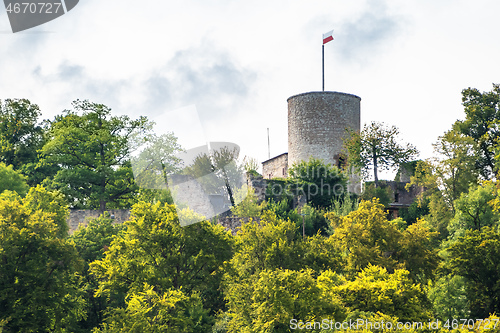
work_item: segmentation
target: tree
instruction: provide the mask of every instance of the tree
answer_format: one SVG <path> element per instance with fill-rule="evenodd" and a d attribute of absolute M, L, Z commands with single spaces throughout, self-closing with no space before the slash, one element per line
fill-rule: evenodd
<path fill-rule="evenodd" d="M 467 281 L 465 285 L 470 312 L 470 317 L 475 318 L 486 318 L 491 314 L 500 312 L 500 234 L 489 227 L 485 227 L 480 230 L 469 230 L 452 245 L 449 249 L 450 260 L 448 266 L 453 274 L 464 277 Z"/>
<path fill-rule="evenodd" d="M 144 145 L 137 156 L 132 157 L 132 166 L 136 183 L 143 189 L 158 190 L 168 189 L 168 176 L 174 173 L 181 171 L 182 160 L 176 155 L 183 151 L 176 138 L 172 132 L 161 135 L 150 134 L 146 137 Z"/>
<path fill-rule="evenodd" d="M 38 122 L 38 118 L 41 114 L 39 107 L 26 99 L 7 99 L 2 102 L 0 99 L 0 161 L 8 165 L 12 165 L 17 170 L 21 169 L 24 164 L 37 162 L 37 149 L 40 149 L 43 144 L 43 129 Z"/>
<path fill-rule="evenodd" d="M 410 321 L 421 321 L 430 318 L 431 314 L 428 310 L 430 303 L 422 289 L 420 284 L 416 284 L 410 279 L 408 270 L 398 269 L 391 274 L 384 268 L 370 265 L 358 273 L 354 280 L 341 285 L 334 288 L 334 291 L 342 301 L 342 305 L 353 311 L 358 310 L 371 312 L 375 313 L 380 312 L 384 314 L 398 318 L 401 322 Z"/>
<path fill-rule="evenodd" d="M 67 237 L 69 228 L 68 226 L 67 219 L 69 215 L 69 211 L 67 207 L 67 204 L 60 192 L 50 191 L 38 184 L 36 187 L 32 187 L 24 199 L 24 206 L 30 214 L 40 210 L 50 214 L 52 219 L 56 226 L 56 233 L 58 237 L 63 238 Z"/>
<path fill-rule="evenodd" d="M 283 269 L 297 270 L 309 268 L 320 270 L 327 269 L 340 270 L 344 263 L 342 259 L 338 248 L 332 239 L 317 234 L 311 237 L 303 238 L 301 233 L 296 232 L 298 228 L 294 222 L 280 219 L 273 212 L 265 211 L 258 222 L 252 220 L 242 225 L 237 235 L 238 249 L 231 260 L 231 269 L 226 277 L 232 276 L 230 280 L 237 281 L 241 278 L 245 278 L 266 269 L 273 270 L 278 268 Z"/>
<path fill-rule="evenodd" d="M 493 226 L 498 223 L 500 216 L 492 207 L 491 203 L 495 198 L 496 189 L 493 183 L 487 183 L 482 186 L 471 187 L 468 193 L 463 193 L 455 202 L 456 211 L 453 219 L 450 223 L 449 228 L 450 233 L 453 234 L 461 230 L 463 231 L 468 229 L 479 230 L 486 226 Z"/>
<path fill-rule="evenodd" d="M 163 293 L 156 292 L 153 286 L 145 285 L 144 291 L 135 293 L 127 296 L 126 304 L 126 308 L 122 308 L 112 309 L 101 328 L 91 331 L 97 333 L 104 333 L 145 332 L 152 333 L 175 332 L 197 333 L 200 332 L 211 332 L 211 321 L 207 310 L 203 308 L 202 300 L 197 293 L 188 296 L 181 290 L 169 290 Z"/>
<path fill-rule="evenodd" d="M 233 207 L 236 203 L 234 196 L 234 189 L 240 188 L 243 184 L 243 167 L 237 164 L 239 152 L 239 147 L 230 145 L 226 145 L 212 150 L 208 153 L 199 154 L 191 165 L 185 167 L 183 172 L 195 178 L 203 187 L 207 194 L 223 194 L 230 202 Z"/>
<path fill-rule="evenodd" d="M 239 202 L 237 205 L 231 208 L 231 212 L 236 216 L 246 218 L 254 218 L 259 217 L 266 205 L 266 202 L 264 201 L 259 204 L 257 196 L 256 197 L 255 192 L 252 188 L 248 188 L 244 186 L 235 193 L 236 200 Z"/>
<path fill-rule="evenodd" d="M 439 264 L 439 258 L 436 250 L 431 245 L 435 234 L 425 227 L 421 220 L 402 231 L 398 229 L 397 220 L 388 221 L 383 205 L 379 204 L 375 198 L 374 202 L 362 201 L 358 209 L 345 216 L 339 216 L 332 212 L 326 214 L 331 226 L 333 242 L 339 245 L 346 255 L 347 265 L 346 270 L 353 275 L 371 264 L 386 268 L 390 273 L 399 268 L 404 268 L 409 271 L 410 276 L 414 281 L 425 282 L 432 277 Z"/>
<path fill-rule="evenodd" d="M 477 146 L 473 139 L 465 136 L 452 129 L 439 138 L 437 142 L 433 144 L 435 152 L 437 156 L 426 161 L 418 161 L 414 175 L 407 187 L 414 185 L 418 186 L 422 186 L 426 188 L 424 196 L 432 200 L 437 198 L 437 196 L 441 196 L 446 203 L 453 214 L 455 213 L 455 208 L 454 204 L 461 194 L 467 192 L 471 186 L 478 184 L 478 173 L 475 167 Z"/>
<path fill-rule="evenodd" d="M 438 232 L 431 231 L 426 225 L 425 220 L 419 220 L 406 228 L 401 234 L 399 241 L 399 248 L 395 256 L 399 262 L 404 263 L 405 269 L 409 271 L 409 276 L 415 281 L 424 284 L 434 279 L 434 275 L 439 266 L 441 259 L 438 254 L 438 251 L 433 243 Z"/>
<path fill-rule="evenodd" d="M 398 266 L 393 254 L 399 249 L 398 242 L 401 234 L 393 223 L 387 220 L 383 205 L 380 205 L 376 199 L 373 202 L 369 201 L 362 201 L 356 211 L 352 212 L 345 216 L 339 216 L 334 213 L 327 213 L 326 216 L 329 220 L 333 233 L 331 237 L 336 241 L 347 254 L 347 269 L 352 275 L 371 264 L 381 266 L 393 271 Z"/>
<path fill-rule="evenodd" d="M 72 243 L 60 237 L 58 225 L 54 222 L 58 216 L 41 204 L 39 209 L 35 208 L 36 204 L 31 200 L 21 198 L 12 192 L 4 192 L 0 198 L 0 322 L 4 322 L 4 330 L 8 332 L 47 332 L 52 331 L 63 332 L 67 331 L 74 332 L 76 322 L 84 317 L 83 298 L 78 288 L 78 276 L 74 273 L 79 270 L 80 262 Z"/>
<path fill-rule="evenodd" d="M 150 124 L 144 116 L 132 121 L 128 116 L 110 116 L 111 111 L 106 105 L 77 100 L 73 104 L 74 111 L 66 110 L 63 115 L 59 116 L 50 124 L 49 139 L 42 150 L 45 161 L 61 167 L 52 181 L 51 186 L 61 191 L 66 197 L 72 207 L 81 208 L 98 208 L 102 211 L 106 210 L 108 206 L 118 207 L 129 206 L 133 195 L 138 189 L 134 181 L 130 160 L 132 139 L 139 134 L 144 134 Z"/>
<path fill-rule="evenodd" d="M 242 163 L 245 171 L 255 176 L 261 176 L 258 171 L 258 170 L 260 167 L 259 163 L 258 163 L 257 159 L 251 157 L 245 156 Z"/>
<path fill-rule="evenodd" d="M 369 125 L 365 125 L 361 133 L 351 132 L 349 139 L 344 142 L 348 155 L 348 164 L 358 170 L 361 170 L 367 178 L 369 168 L 373 168 L 373 174 L 376 188 L 378 186 L 378 170 L 385 170 L 396 169 L 403 163 L 407 163 L 413 159 L 418 155 L 417 149 L 411 144 L 401 145 L 398 141 L 399 130 L 395 126 L 389 127 L 382 123 L 373 122 Z"/>
<path fill-rule="evenodd" d="M 293 165 L 289 170 L 290 184 L 292 188 L 291 190 L 297 194 L 301 194 L 305 196 L 310 204 L 316 207 L 327 207 L 331 205 L 332 200 L 338 200 L 347 194 L 347 178 L 345 174 L 341 172 L 338 168 L 329 164 L 325 164 L 322 160 L 311 157 L 308 161 L 302 161 Z"/>
<path fill-rule="evenodd" d="M 479 148 L 478 154 L 474 156 L 476 161 L 475 167 L 484 179 L 498 178 L 498 168 L 495 161 L 496 148 L 500 138 L 500 132 L 497 130 L 500 123 L 500 84 L 493 84 L 493 91 L 481 93 L 478 89 L 473 88 L 469 88 L 462 90 L 462 100 L 466 119 L 462 121 L 457 121 L 454 125 L 454 129 L 466 136 L 471 138 L 478 144 Z"/>
<path fill-rule="evenodd" d="M 0 162 L 0 193 L 6 190 L 14 191 L 23 197 L 27 193 L 28 189 L 28 186 L 26 182 L 26 178 L 19 172 L 14 170 L 11 165 L 8 166 Z"/>
<path fill-rule="evenodd" d="M 325 280 L 335 274 L 329 270 L 316 279 L 312 270 L 299 270 L 278 269 L 270 270 L 265 269 L 257 274 L 249 280 L 244 280 L 239 284 L 231 285 L 228 289 L 228 312 L 230 320 L 227 324 L 227 332 L 289 332 L 299 321 L 306 322 L 320 322 L 324 319 L 341 322 L 345 317 L 345 310 L 340 304 L 340 300 L 329 292 L 330 287 Z"/>
<path fill-rule="evenodd" d="M 220 288 L 220 281 L 222 277 L 222 264 L 233 256 L 233 238 L 221 225 L 213 225 L 206 221 L 184 227 L 180 225 L 175 206 L 140 202 L 133 206 L 131 220 L 125 222 L 126 229 L 113 240 L 103 259 L 90 263 L 91 271 L 100 282 L 96 296 L 114 300 L 112 308 L 125 308 L 127 299 L 147 291 L 145 285 L 149 285 L 160 295 L 171 290 L 180 290 L 189 297 L 194 293 L 198 293 L 203 301 L 203 307 L 214 312 L 223 308 L 224 304 Z"/>
<path fill-rule="evenodd" d="M 362 193 L 360 197 L 361 200 L 370 201 L 377 198 L 384 207 L 388 208 L 391 203 L 394 202 L 394 193 L 391 187 L 386 185 L 388 184 L 383 180 L 381 185 L 379 182 L 378 186 L 373 182 L 367 182 L 364 184 L 364 188 Z"/>
<path fill-rule="evenodd" d="M 466 291 L 466 281 L 462 276 L 449 274 L 441 277 L 434 282 L 430 284 L 430 286 L 428 294 L 429 298 L 433 304 L 433 310 L 436 318 L 438 318 L 443 321 L 450 320 L 457 318 L 470 318 L 468 307 L 468 303 Z"/>
<path fill-rule="evenodd" d="M 78 229 L 70 236 L 70 241 L 73 241 L 80 258 L 84 263 L 80 273 L 82 278 L 80 289 L 85 292 L 85 306 L 86 314 L 85 319 L 79 322 L 79 326 L 84 330 L 89 330 L 100 325 L 103 321 L 106 308 L 108 303 L 114 303 L 112 300 L 107 302 L 104 297 L 96 297 L 95 293 L 98 288 L 99 282 L 95 276 L 90 273 L 89 266 L 92 262 L 103 259 L 114 237 L 120 233 L 123 229 L 123 224 L 113 224 L 113 220 L 109 216 L 107 212 L 98 218 L 90 220 L 87 226 L 80 225 Z"/>

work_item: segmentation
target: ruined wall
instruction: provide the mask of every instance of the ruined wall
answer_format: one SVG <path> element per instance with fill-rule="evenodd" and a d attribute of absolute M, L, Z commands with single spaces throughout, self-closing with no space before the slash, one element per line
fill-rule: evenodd
<path fill-rule="evenodd" d="M 67 222 L 69 226 L 69 234 L 72 234 L 80 225 L 87 227 L 90 220 L 97 218 L 102 214 L 99 210 L 83 210 L 71 209 Z M 230 214 L 224 214 L 218 217 L 217 222 L 220 224 L 234 235 L 235 235 L 243 223 L 248 222 L 249 218 L 243 218 L 235 217 Z M 119 224 L 124 222 L 130 219 L 130 210 L 126 209 L 122 209 L 118 210 L 108 210 L 109 214 L 114 217 L 114 223 Z"/>
<path fill-rule="evenodd" d="M 419 196 L 425 191 L 425 187 L 412 185 L 407 191 L 406 186 L 409 182 L 402 182 L 390 181 L 386 183 L 390 186 L 394 196 L 392 205 L 396 204 L 403 206 L 410 206 L 416 199 Z"/>
<path fill-rule="evenodd" d="M 342 153 L 343 139 L 346 135 L 346 128 L 358 131 L 360 130 L 360 97 L 354 95 L 336 92 L 310 92 L 293 96 L 288 99 L 288 163 L 289 167 L 295 163 L 308 160 L 311 156 L 338 167 L 340 153 Z"/>
<path fill-rule="evenodd" d="M 69 233 L 71 234 L 77 229 L 80 224 L 86 227 L 90 219 L 98 218 L 102 213 L 98 210 L 85 210 L 71 209 L 67 222 L 69 227 Z M 108 210 L 110 216 L 114 218 L 114 223 L 122 223 L 130 219 L 130 210 L 126 209 L 120 209 L 118 210 Z"/>
<path fill-rule="evenodd" d="M 203 177 L 196 179 L 187 175 L 171 175 L 169 181 L 169 186 L 174 200 L 177 205 L 184 205 L 192 210 L 196 213 L 204 216 L 210 218 L 221 212 L 215 211 L 209 196 L 205 191 L 203 186 L 199 183 L 203 181 Z M 208 175 L 204 177 L 211 176 Z"/>
<path fill-rule="evenodd" d="M 218 224 L 221 224 L 226 230 L 230 231 L 233 236 L 240 230 L 242 224 L 245 223 L 249 222 L 250 218 L 242 218 L 232 216 L 228 217 L 218 218 Z M 261 219 L 257 218 L 252 218 L 253 221 L 257 221 L 258 224 L 260 220 Z"/>
<path fill-rule="evenodd" d="M 250 173 L 246 174 L 247 179 L 246 183 L 248 187 L 253 189 L 255 194 L 257 197 L 259 203 L 265 200 L 266 189 L 267 187 L 267 181 L 261 176 L 255 176 Z"/>
<path fill-rule="evenodd" d="M 288 152 L 280 155 L 263 162 L 263 174 L 262 172 L 263 177 L 267 179 L 278 178 L 284 178 L 288 177 Z"/>

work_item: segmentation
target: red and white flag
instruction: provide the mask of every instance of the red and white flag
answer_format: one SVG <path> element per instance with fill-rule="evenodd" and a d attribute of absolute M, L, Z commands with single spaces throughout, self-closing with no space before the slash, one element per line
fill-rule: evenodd
<path fill-rule="evenodd" d="M 326 43 L 333 40 L 334 39 L 332 35 L 333 34 L 333 30 L 328 32 L 324 34 L 323 35 L 323 44 L 327 44 Z"/>

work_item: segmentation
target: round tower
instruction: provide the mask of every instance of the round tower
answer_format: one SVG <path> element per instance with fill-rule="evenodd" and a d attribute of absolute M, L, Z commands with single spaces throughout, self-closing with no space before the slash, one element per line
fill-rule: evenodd
<path fill-rule="evenodd" d="M 301 161 L 307 161 L 311 156 L 336 166 L 341 163 L 342 155 L 343 139 L 347 134 L 346 129 L 360 131 L 360 97 L 350 94 L 335 92 L 326 92 L 312 92 L 300 94 L 288 98 L 288 166 Z"/>

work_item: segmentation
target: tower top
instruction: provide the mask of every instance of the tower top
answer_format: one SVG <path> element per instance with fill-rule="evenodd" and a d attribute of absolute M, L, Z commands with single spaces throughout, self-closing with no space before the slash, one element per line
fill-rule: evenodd
<path fill-rule="evenodd" d="M 340 92 L 332 91 L 312 91 L 310 92 L 303 93 L 297 94 L 292 96 L 287 99 L 287 102 L 292 99 L 297 97 L 311 94 L 318 95 L 343 95 L 357 98 L 357 99 L 361 100 L 361 98 L 359 96 L 352 94 Z"/>

